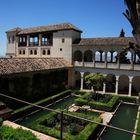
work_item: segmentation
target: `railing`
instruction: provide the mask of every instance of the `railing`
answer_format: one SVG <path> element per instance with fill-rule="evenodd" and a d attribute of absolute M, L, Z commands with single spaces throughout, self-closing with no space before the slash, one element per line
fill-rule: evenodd
<path fill-rule="evenodd" d="M 107 64 L 104 62 L 95 62 L 95 65 L 94 62 L 84 62 L 74 61 L 74 66 L 79 67 L 90 67 L 99 68 L 114 69 L 130 70 L 140 70 L 140 64 L 125 64 L 111 63 L 107 63 Z"/>

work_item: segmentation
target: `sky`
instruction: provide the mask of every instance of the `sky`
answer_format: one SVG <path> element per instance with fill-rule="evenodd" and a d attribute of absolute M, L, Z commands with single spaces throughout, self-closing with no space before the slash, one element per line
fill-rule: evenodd
<path fill-rule="evenodd" d="M 57 24 L 67 22 L 71 23 L 79 28 L 83 31 L 82 36 L 82 38 L 86 38 L 107 37 L 118 37 L 122 28 L 123 28 L 125 32 L 125 36 L 132 36 L 131 31 L 133 30 L 132 29 L 129 23 L 122 13 L 125 11 L 126 7 L 125 3 L 124 5 L 124 0 L 0 0 L 0 56 L 4 56 L 6 52 L 6 34 L 5 32 L 10 29 L 17 27 L 24 28 L 40 26 L 48 25 L 53 24 Z"/>

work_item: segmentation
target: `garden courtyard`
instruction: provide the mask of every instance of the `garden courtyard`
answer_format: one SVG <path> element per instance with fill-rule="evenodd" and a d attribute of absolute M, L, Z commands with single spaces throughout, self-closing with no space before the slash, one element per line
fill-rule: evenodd
<path fill-rule="evenodd" d="M 109 129 L 118 135 L 120 131 L 114 132 L 113 128 L 107 127 L 110 126 L 118 127 L 121 129 L 127 129 L 129 132 L 121 132 L 127 136 L 120 136 L 120 139 L 128 138 L 126 139 L 132 139 L 133 135 L 129 133 L 132 130 L 136 133 L 139 133 L 139 126 L 140 120 L 137 124 L 138 127 L 136 127 L 136 121 L 138 116 L 138 111 L 137 98 L 133 97 L 113 95 L 109 94 L 93 93 L 92 91 L 88 91 L 82 92 L 78 90 L 66 90 L 55 95 L 39 101 L 33 104 L 41 106 L 46 107 L 46 109 L 42 109 L 29 105 L 22 108 L 16 110 L 12 113 L 12 117 L 10 120 L 20 125 L 31 129 L 49 136 L 55 139 L 60 139 L 73 140 L 77 139 L 81 140 L 100 139 L 105 139 Z M 127 117 L 133 120 L 125 120 L 132 122 L 131 126 L 127 126 L 128 123 L 125 123 L 126 126 L 120 126 L 112 124 L 112 120 L 115 118 L 119 118 L 125 116 L 125 110 L 121 115 L 117 114 L 125 105 L 126 108 Z M 140 135 L 134 138 L 139 139 Z M 127 110 L 129 108 L 132 110 Z M 122 120 L 120 123 L 122 124 Z M 119 119 L 118 122 L 119 125 Z"/>

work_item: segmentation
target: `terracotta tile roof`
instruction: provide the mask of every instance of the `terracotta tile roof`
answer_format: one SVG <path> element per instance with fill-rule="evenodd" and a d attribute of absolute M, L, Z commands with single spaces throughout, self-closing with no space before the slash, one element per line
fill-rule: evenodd
<path fill-rule="evenodd" d="M 16 28 L 11 29 L 7 31 L 6 30 L 6 34 L 8 32 L 17 32 L 17 33 L 21 31 L 22 29 L 18 27 Z"/>
<path fill-rule="evenodd" d="M 62 68 L 66 68 L 71 66 L 67 61 L 62 58 L 1 58 L 0 61 L 0 75 L 12 74 L 17 73 L 27 72 L 36 71 L 40 71 L 52 69 Z"/>
<path fill-rule="evenodd" d="M 81 30 L 72 24 L 70 23 L 64 23 L 60 24 L 57 24 L 45 26 L 34 27 L 30 28 L 21 29 L 21 30 L 18 34 L 18 35 L 25 34 L 37 33 L 42 32 L 52 31 L 65 30 L 71 30 L 71 29 L 75 30 L 79 32 L 83 32 Z M 10 30 L 8 31 L 10 31 L 14 30 L 12 29 Z"/>
<path fill-rule="evenodd" d="M 109 37 L 105 38 L 84 38 L 80 40 L 80 41 L 73 44 L 73 45 L 86 46 L 91 46 L 89 45 L 98 46 L 110 46 L 114 45 L 121 46 L 125 46 L 129 44 L 129 42 L 135 42 L 133 37 Z"/>

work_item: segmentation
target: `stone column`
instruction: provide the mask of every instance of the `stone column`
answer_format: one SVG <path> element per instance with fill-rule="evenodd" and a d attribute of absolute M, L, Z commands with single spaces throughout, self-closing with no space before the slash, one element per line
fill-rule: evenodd
<path fill-rule="evenodd" d="M 84 66 L 84 53 L 82 53 L 82 66 Z"/>
<path fill-rule="evenodd" d="M 134 65 L 133 61 L 134 55 L 135 54 L 131 53 L 131 69 L 134 69 Z"/>
<path fill-rule="evenodd" d="M 133 62 L 135 65 L 136 61 L 136 53 L 134 53 L 134 58 Z"/>
<path fill-rule="evenodd" d="M 27 34 L 27 46 L 29 46 L 30 38 L 29 34 L 28 36 Z"/>
<path fill-rule="evenodd" d="M 102 53 L 104 52 L 100 51 L 100 62 L 102 62 Z"/>
<path fill-rule="evenodd" d="M 119 76 L 116 76 L 116 84 L 115 93 L 118 94 L 118 87 L 119 83 L 118 85 L 119 80 Z"/>
<path fill-rule="evenodd" d="M 42 34 L 39 34 L 39 46 L 43 45 L 42 44 Z"/>
<path fill-rule="evenodd" d="M 120 54 L 118 54 L 118 60 L 117 61 L 118 69 L 120 69 Z"/>
<path fill-rule="evenodd" d="M 105 52 L 105 68 L 107 68 L 107 52 Z"/>
<path fill-rule="evenodd" d="M 93 53 L 93 67 L 95 67 L 95 53 Z"/>
<path fill-rule="evenodd" d="M 111 64 L 113 61 L 113 53 L 115 53 L 111 51 L 110 54 L 111 52 Z"/>
<path fill-rule="evenodd" d="M 81 83 L 80 90 L 83 90 L 84 76 L 84 72 L 80 72 L 81 76 Z"/>
<path fill-rule="evenodd" d="M 128 95 L 131 96 L 132 88 L 132 81 L 133 77 L 129 77 L 129 88 Z"/>
<path fill-rule="evenodd" d="M 103 83 L 103 94 L 107 93 L 106 92 L 106 83 Z"/>

